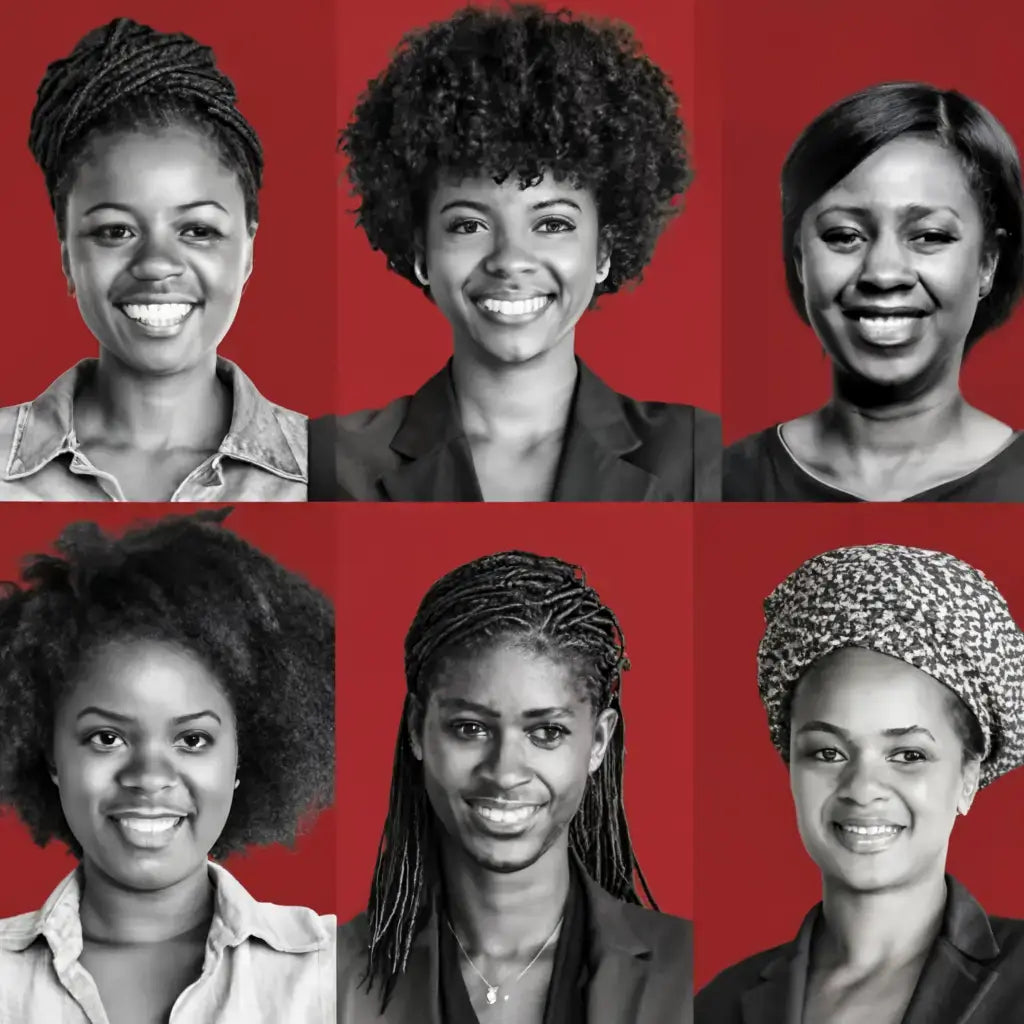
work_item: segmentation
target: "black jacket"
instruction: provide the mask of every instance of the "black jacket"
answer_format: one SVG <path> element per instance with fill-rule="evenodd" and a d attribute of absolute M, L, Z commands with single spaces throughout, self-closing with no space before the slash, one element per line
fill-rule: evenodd
<path fill-rule="evenodd" d="M 579 374 L 553 497 L 557 501 L 719 501 L 721 496 L 721 444 L 719 417 L 691 406 L 669 403 L 641 402 L 614 392 L 580 361 Z M 413 395 L 394 400 L 382 409 L 321 418 L 310 423 L 309 443 L 310 500 L 405 501 L 482 501 L 456 402 L 449 366 L 445 367 Z"/>
<path fill-rule="evenodd" d="M 902 1024 L 1016 1024 L 1024 1021 L 1024 921 L 989 917 L 963 886 L 947 875 L 948 896 L 941 931 L 929 953 Z M 822 908 L 820 904 L 807 915 L 796 938 L 792 942 L 758 954 L 724 970 L 697 994 L 695 1001 L 695 1024 L 800 1024 L 809 959 L 811 935 Z"/>

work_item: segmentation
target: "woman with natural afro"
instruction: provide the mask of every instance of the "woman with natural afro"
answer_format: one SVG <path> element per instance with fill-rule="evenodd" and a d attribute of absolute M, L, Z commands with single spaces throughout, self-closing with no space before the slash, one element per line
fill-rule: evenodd
<path fill-rule="evenodd" d="M 691 1019 L 691 928 L 689 922 L 658 911 L 632 847 L 623 800 L 624 737 L 620 688 L 629 663 L 619 622 L 579 568 L 555 557 L 504 550 L 459 566 L 434 583 L 420 605 L 405 640 L 406 700 L 397 733 L 390 799 L 366 911 L 339 930 L 339 1019 L 349 1024 L 685 1024 Z"/>
<path fill-rule="evenodd" d="M 639 279 L 690 178 L 677 96 L 664 72 L 645 55 L 629 27 L 527 4 L 491 8 L 470 6 L 405 37 L 388 67 L 368 85 L 341 137 L 362 229 L 389 269 L 405 278 L 439 308 L 451 326 L 453 351 L 450 363 L 416 392 L 379 409 L 316 421 L 311 430 L 311 498 L 350 500 L 715 500 L 719 489 L 719 444 L 716 418 L 687 405 L 637 401 L 612 391 L 575 357 L 575 325 L 597 299 Z"/>
<path fill-rule="evenodd" d="M 0 600 L 0 718 L 6 729 L 0 752 L 0 806 L 15 811 L 39 845 L 60 840 L 79 862 L 39 910 L 0 921 L 0 1004 L 5 1020 L 97 1024 L 186 1021 L 196 1024 L 335 1024 L 335 920 L 307 908 L 258 903 L 217 860 L 255 844 L 292 843 L 308 819 L 333 801 L 333 612 L 327 598 L 222 525 L 223 511 L 144 524 L 117 538 L 86 522 L 72 523 L 58 538 L 56 552 L 27 559 L 20 584 L 8 583 Z"/>
<path fill-rule="evenodd" d="M 85 359 L 60 376 L 35 400 L 0 410 L 0 500 L 301 501 L 307 500 L 306 417 L 270 403 L 238 367 L 216 353 L 232 324 L 251 271 L 264 157 L 257 133 L 236 107 L 235 85 L 217 66 L 211 49 L 182 33 L 162 33 L 124 17 L 85 34 L 68 56 L 48 65 L 31 116 L 29 147 L 43 174 L 54 214 L 67 290 L 99 346 L 98 359 Z"/>

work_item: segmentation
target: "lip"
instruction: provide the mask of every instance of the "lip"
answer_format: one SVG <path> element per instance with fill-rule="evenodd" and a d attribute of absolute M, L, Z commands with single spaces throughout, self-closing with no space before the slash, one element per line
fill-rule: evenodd
<path fill-rule="evenodd" d="M 843 313 L 861 343 L 873 350 L 898 350 L 919 340 L 923 334 L 927 313 L 918 308 L 908 307 L 857 306 L 844 309 Z"/>
<path fill-rule="evenodd" d="M 135 298 L 118 302 L 115 306 L 128 323 L 138 332 L 150 338 L 156 339 L 169 338 L 178 335 L 200 305 L 193 299 L 177 299 L 167 296 L 156 298 Z M 126 307 L 135 305 L 146 306 L 187 306 L 188 310 L 181 318 L 169 323 L 148 323 L 128 315 Z"/>
<path fill-rule="evenodd" d="M 928 315 L 928 311 L 924 310 L 919 307 L 907 306 L 892 306 L 860 304 L 843 308 L 843 315 L 851 319 L 858 319 L 864 317 L 909 317 L 922 318 Z"/>
<path fill-rule="evenodd" d="M 850 852 L 858 854 L 877 854 L 887 850 L 897 843 L 906 830 L 906 826 L 884 819 L 845 819 L 830 823 L 838 843 Z"/>
<path fill-rule="evenodd" d="M 472 297 L 471 302 L 477 314 L 487 321 L 504 326 L 518 326 L 532 323 L 544 315 L 555 303 L 554 293 L 536 292 L 528 294 L 504 291 L 483 293 Z M 512 310 L 502 311 L 485 307 L 484 302 L 515 304 L 534 303 L 544 299 L 544 303 L 537 308 L 516 312 Z"/>
<path fill-rule="evenodd" d="M 174 840 L 189 817 L 178 812 L 155 814 L 148 810 L 140 813 L 123 811 L 108 816 L 116 832 L 124 845 L 134 850 L 152 851 L 166 849 Z M 146 830 L 134 827 L 126 822 L 131 820 L 151 822 L 174 818 L 178 819 L 171 826 L 157 830 Z"/>
<path fill-rule="evenodd" d="M 477 829 L 490 836 L 509 837 L 519 836 L 530 828 L 545 804 L 521 801 L 506 801 L 489 798 L 466 798 L 465 802 L 471 811 L 471 819 Z M 490 815 L 512 815 L 511 820 L 501 820 Z"/>

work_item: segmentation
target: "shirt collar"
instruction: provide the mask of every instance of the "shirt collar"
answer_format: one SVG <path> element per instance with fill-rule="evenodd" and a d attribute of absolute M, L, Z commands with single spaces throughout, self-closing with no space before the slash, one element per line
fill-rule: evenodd
<path fill-rule="evenodd" d="M 318 915 L 310 908 L 281 906 L 256 901 L 233 875 L 218 864 L 209 861 L 207 865 L 215 893 L 215 907 L 207 942 L 215 952 L 227 947 L 235 947 L 256 938 L 280 953 L 304 953 L 328 947 L 330 939 L 326 928 Z M 21 953 L 41 936 L 50 946 L 58 970 L 79 957 L 82 949 L 82 937 L 80 916 L 81 872 L 80 866 L 64 878 L 39 910 L 12 918 L 0 925 L 0 949 Z"/>
<path fill-rule="evenodd" d="M 283 477 L 304 480 L 305 474 L 276 417 L 275 408 L 259 391 L 243 371 L 229 360 L 218 358 L 216 373 L 232 390 L 232 416 L 229 429 L 219 447 L 221 455 L 258 465 Z M 13 445 L 5 479 L 20 479 L 36 473 L 60 455 L 77 449 L 78 442 L 74 432 L 73 413 L 74 397 L 99 364 L 97 359 L 84 359 L 56 378 L 46 390 L 30 403 L 24 430 Z"/>

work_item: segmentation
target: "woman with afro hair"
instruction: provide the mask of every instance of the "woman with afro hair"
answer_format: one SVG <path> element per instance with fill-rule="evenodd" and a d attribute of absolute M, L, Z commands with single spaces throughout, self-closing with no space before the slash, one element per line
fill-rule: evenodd
<path fill-rule="evenodd" d="M 256 132 L 235 106 L 235 87 L 217 67 L 211 50 L 185 34 L 162 33 L 123 17 L 86 34 L 68 56 L 48 65 L 31 118 L 29 146 L 42 171 L 54 213 L 67 289 L 99 346 L 98 358 L 79 361 L 32 401 L 0 410 L 0 500 L 305 501 L 307 497 L 307 417 L 269 402 L 238 367 L 216 353 L 233 322 L 252 266 L 264 156 Z"/>
<path fill-rule="evenodd" d="M 311 499 L 379 501 L 610 501 L 718 500 L 720 493 L 720 444 L 717 417 L 687 405 L 637 401 L 612 391 L 575 356 L 575 325 L 597 299 L 639 279 L 690 178 L 677 99 L 665 74 L 643 54 L 629 27 L 529 5 L 490 9 L 472 6 L 406 36 L 388 67 L 369 84 L 340 140 L 355 194 L 359 199 L 358 222 L 390 268 L 424 293 L 450 322 L 452 360 L 418 391 L 380 409 L 321 419 L 311 425 Z"/>
<path fill-rule="evenodd" d="M 79 863 L 38 910 L 0 921 L 0 1020 L 89 1024 L 336 1024 L 336 920 L 307 908 L 258 903 L 225 868 L 211 861 L 256 844 L 293 843 L 301 822 L 333 800 L 333 613 L 327 598 L 221 525 L 222 512 L 210 513 L 142 525 L 117 539 L 82 521 L 66 527 L 53 554 L 28 558 L 21 585 L 9 583 L 0 600 L 0 718 L 6 729 L 0 752 L 0 806 L 15 810 L 39 846 L 55 839 L 67 845 Z"/>
<path fill-rule="evenodd" d="M 621 700 L 622 674 L 629 666 L 619 622 L 578 568 L 555 557 L 507 550 L 475 559 L 449 572 L 429 588 L 404 640 L 407 697 L 398 727 L 390 799 L 366 911 L 339 929 L 339 1019 L 351 1024 L 685 1024 L 692 1021 L 692 928 L 686 920 L 658 911 L 634 852 L 623 802 L 624 735 Z"/>

